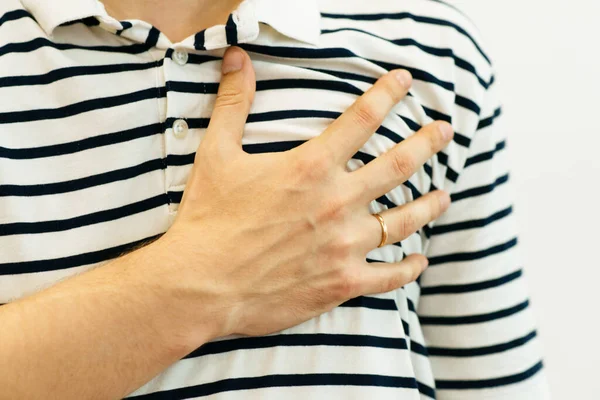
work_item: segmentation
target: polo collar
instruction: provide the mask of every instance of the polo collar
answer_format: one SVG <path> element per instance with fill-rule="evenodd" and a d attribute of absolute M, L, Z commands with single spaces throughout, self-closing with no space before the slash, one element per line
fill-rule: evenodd
<path fill-rule="evenodd" d="M 253 4 L 258 21 L 269 25 L 279 32 L 291 38 L 304 42 L 317 45 L 320 34 L 320 15 L 317 0 L 244 0 L 245 6 Z M 102 27 L 114 30 L 124 29 L 121 23 L 108 15 L 102 3 L 97 0 L 20 0 L 23 5 L 34 17 L 38 23 L 47 34 L 51 36 L 55 28 L 64 23 L 90 17 L 98 18 Z"/>

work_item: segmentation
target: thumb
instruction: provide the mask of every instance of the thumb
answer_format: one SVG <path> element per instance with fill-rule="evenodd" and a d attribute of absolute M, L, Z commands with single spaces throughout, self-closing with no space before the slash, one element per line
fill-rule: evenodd
<path fill-rule="evenodd" d="M 250 58 L 245 51 L 238 47 L 231 47 L 227 49 L 223 57 L 222 68 L 222 77 L 219 86 L 215 104 L 207 130 L 205 140 L 212 141 L 218 148 L 229 151 L 235 149 L 240 150 L 245 125 L 254 96 L 256 84 L 254 71 Z"/>

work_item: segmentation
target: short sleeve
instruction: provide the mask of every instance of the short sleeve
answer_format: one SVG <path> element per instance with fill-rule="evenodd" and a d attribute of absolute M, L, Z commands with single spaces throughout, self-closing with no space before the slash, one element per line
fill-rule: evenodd
<path fill-rule="evenodd" d="M 500 125 L 501 109 L 497 94 L 497 83 L 492 83 L 483 97 L 479 122 L 468 149 L 464 167 L 451 190 L 452 203 L 447 211 L 433 226 L 426 253 L 431 264 L 420 278 L 421 293 L 418 311 L 433 369 L 439 400 L 505 400 L 540 400 L 549 398 L 543 367 L 538 335 L 523 274 L 514 209 L 509 164 L 506 152 L 507 140 L 506 132 Z"/>

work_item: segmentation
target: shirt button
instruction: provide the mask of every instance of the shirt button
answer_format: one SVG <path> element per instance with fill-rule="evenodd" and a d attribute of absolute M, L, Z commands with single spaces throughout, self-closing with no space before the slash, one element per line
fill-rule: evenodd
<path fill-rule="evenodd" d="M 180 50 L 175 50 L 173 53 L 173 59 L 177 64 L 182 66 L 186 64 L 188 61 L 188 53 L 184 51 Z"/>
<path fill-rule="evenodd" d="M 188 126 L 187 122 L 183 119 L 178 119 L 176 120 L 175 120 L 172 126 L 174 136 L 178 138 L 183 138 L 186 134 L 188 130 Z"/>

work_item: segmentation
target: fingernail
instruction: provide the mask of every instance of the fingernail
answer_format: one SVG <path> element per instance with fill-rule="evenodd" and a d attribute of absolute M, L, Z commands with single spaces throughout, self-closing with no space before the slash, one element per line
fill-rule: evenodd
<path fill-rule="evenodd" d="M 450 197 L 447 192 L 442 191 L 438 197 L 440 204 L 441 208 L 445 211 L 450 205 L 451 201 Z"/>
<path fill-rule="evenodd" d="M 408 88 L 409 88 L 412 82 L 412 77 L 410 73 L 408 71 L 404 70 L 400 70 L 395 73 L 396 80 L 397 79 L 403 87 Z"/>
<path fill-rule="evenodd" d="M 226 74 L 232 72 L 238 71 L 242 69 L 244 59 L 243 55 L 241 51 L 237 49 L 228 49 L 225 53 L 223 58 L 222 65 L 222 74 Z"/>
<path fill-rule="evenodd" d="M 451 138 L 453 134 L 453 130 L 452 126 L 448 123 L 447 122 L 443 122 L 439 124 L 438 123 L 438 128 L 444 139 L 444 140 L 449 141 Z"/>

